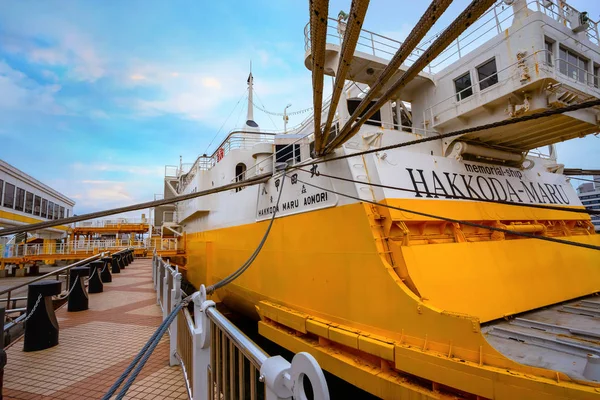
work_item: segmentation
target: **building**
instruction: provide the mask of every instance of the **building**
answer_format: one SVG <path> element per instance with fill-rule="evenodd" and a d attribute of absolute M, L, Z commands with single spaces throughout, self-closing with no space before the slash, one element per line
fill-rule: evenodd
<path fill-rule="evenodd" d="M 596 210 L 600 210 L 600 176 L 594 176 L 594 182 L 588 182 L 580 185 L 577 189 L 578 196 L 581 200 L 583 205 L 588 209 Z M 591 218 L 597 232 L 600 231 L 600 215 L 592 215 Z"/>
<path fill-rule="evenodd" d="M 75 202 L 62 194 L 0 159 L 0 229 L 35 223 L 72 216 Z M 26 236 L 9 238 L 12 242 L 31 241 L 35 240 L 47 242 L 65 238 L 70 227 L 66 226 L 57 226 L 55 227 L 29 232 Z"/>

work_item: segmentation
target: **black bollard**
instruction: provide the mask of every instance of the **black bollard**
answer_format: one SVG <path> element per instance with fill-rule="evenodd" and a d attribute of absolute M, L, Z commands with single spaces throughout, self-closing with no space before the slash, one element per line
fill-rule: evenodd
<path fill-rule="evenodd" d="M 103 263 L 103 268 L 101 271 L 100 276 L 103 283 L 107 283 L 112 282 L 112 276 L 110 271 L 110 267 L 112 260 L 112 258 L 108 257 L 105 257 L 100 259 Z"/>
<path fill-rule="evenodd" d="M 111 271 L 113 274 L 116 273 L 120 273 L 120 267 L 118 261 L 118 255 L 114 254 L 113 254 L 111 258 Z"/>
<path fill-rule="evenodd" d="M 99 293 L 103 292 L 103 285 L 100 274 L 104 264 L 102 261 L 94 261 L 88 264 L 88 266 L 90 269 L 90 277 L 88 283 L 88 293 Z"/>
<path fill-rule="evenodd" d="M 125 255 L 127 262 L 128 266 L 133 261 L 131 257 L 131 250 L 127 250 L 125 254 Z"/>
<path fill-rule="evenodd" d="M 117 254 L 119 266 L 121 269 L 125 269 L 126 266 L 124 262 L 124 257 L 123 253 L 118 253 L 120 254 Z"/>
<path fill-rule="evenodd" d="M 24 328 L 24 345 L 23 350 L 27 352 L 42 350 L 58 345 L 59 327 L 52 303 L 51 296 L 60 294 L 61 290 L 61 282 L 54 280 L 46 280 L 32 283 L 28 285 L 27 311 L 27 318 Z M 41 299 L 38 298 L 41 294 Z"/>
<path fill-rule="evenodd" d="M 68 312 L 87 310 L 89 302 L 88 295 L 84 285 L 84 278 L 89 276 L 90 267 L 85 266 L 80 267 L 75 267 L 70 270 L 70 276 L 69 287 L 70 293 L 68 297 Z"/>
<path fill-rule="evenodd" d="M 135 258 L 134 250 L 130 250 L 130 262 L 133 262 Z"/>
<path fill-rule="evenodd" d="M 127 256 L 127 252 L 125 251 L 123 251 L 120 255 L 123 262 L 124 267 L 127 267 L 129 265 L 129 261 Z"/>

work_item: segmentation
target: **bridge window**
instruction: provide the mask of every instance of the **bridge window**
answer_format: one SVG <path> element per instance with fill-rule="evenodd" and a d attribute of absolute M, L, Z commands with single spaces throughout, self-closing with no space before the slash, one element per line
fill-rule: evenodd
<path fill-rule="evenodd" d="M 24 210 L 25 192 L 25 190 L 18 187 L 16 193 L 15 210 L 22 211 Z"/>
<path fill-rule="evenodd" d="M 54 203 L 50 201 L 48 203 L 48 209 L 47 218 L 51 220 L 53 219 L 53 215 Z"/>
<path fill-rule="evenodd" d="M 31 214 L 33 211 L 33 197 L 34 197 L 33 193 L 28 192 L 26 193 L 25 206 L 25 212 Z"/>
<path fill-rule="evenodd" d="M 4 181 L 0 179 L 0 200 L 2 200 L 3 191 L 4 185 Z"/>
<path fill-rule="evenodd" d="M 42 199 L 41 202 L 41 217 L 46 218 L 47 218 L 47 214 L 48 202 L 46 199 Z"/>
<path fill-rule="evenodd" d="M 379 109 L 375 114 L 370 117 L 370 119 L 365 122 L 365 125 L 382 126 L 381 119 L 381 113 Z M 362 100 L 361 98 L 347 99 L 347 106 L 349 114 L 352 115 Z M 360 114 L 358 118 L 362 117 L 368 109 L 368 108 Z M 370 102 L 370 107 L 374 105 L 375 101 Z"/>
<path fill-rule="evenodd" d="M 600 66 L 596 64 L 595 64 L 593 68 L 593 78 L 594 86 L 595 88 L 599 88 L 600 74 Z"/>
<path fill-rule="evenodd" d="M 498 83 L 497 67 L 496 65 L 495 58 L 491 59 L 477 68 L 480 90 L 483 90 Z"/>
<path fill-rule="evenodd" d="M 300 150 L 300 144 L 291 144 L 289 145 L 275 145 L 276 157 L 276 162 L 286 162 L 289 160 L 293 160 L 294 163 L 301 161 Z"/>
<path fill-rule="evenodd" d="M 65 214 L 65 208 L 61 206 L 59 210 L 59 216 L 61 219 L 64 218 Z"/>
<path fill-rule="evenodd" d="M 588 60 L 579 55 L 572 51 L 560 45 L 559 52 L 559 71 L 564 74 L 580 82 L 585 83 L 587 74 Z"/>
<path fill-rule="evenodd" d="M 54 219 L 58 219 L 59 215 L 59 205 L 57 204 L 54 205 L 53 217 Z"/>
<path fill-rule="evenodd" d="M 35 196 L 34 199 L 34 207 L 33 214 L 38 216 L 40 215 L 41 205 L 41 199 L 39 196 Z"/>
<path fill-rule="evenodd" d="M 455 88 L 457 95 L 457 100 L 460 101 L 473 95 L 472 84 L 470 74 L 470 72 L 468 72 L 454 80 Z"/>
<path fill-rule="evenodd" d="M 3 204 L 4 207 L 10 208 L 14 208 L 14 204 L 15 186 L 7 182 L 5 185 Z"/>

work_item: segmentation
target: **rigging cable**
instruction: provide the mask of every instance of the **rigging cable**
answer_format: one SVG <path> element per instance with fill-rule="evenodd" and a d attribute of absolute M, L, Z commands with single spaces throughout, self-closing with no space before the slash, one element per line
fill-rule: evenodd
<path fill-rule="evenodd" d="M 385 103 L 393 98 L 396 94 L 416 77 L 429 64 L 470 26 L 489 8 L 494 4 L 495 0 L 473 0 L 467 7 L 399 78 L 376 100 L 375 96 L 379 95 L 383 86 L 382 82 L 378 82 L 373 90 L 365 97 L 340 131 L 339 135 L 325 147 L 324 154 L 329 153 L 353 136 L 367 120 L 371 118 Z M 438 10 L 444 11 L 451 1 L 445 0 L 435 0 L 431 5 L 404 42 L 394 57 L 395 63 L 404 61 L 423 38 L 439 17 Z M 384 83 L 388 82 L 397 71 L 399 64 L 394 64 L 390 62 L 382 74 L 386 79 Z M 391 65 L 395 65 L 395 70 L 391 69 Z M 374 105 L 370 101 L 375 99 Z"/>
<path fill-rule="evenodd" d="M 354 153 L 341 155 L 333 157 L 308 161 L 295 167 L 297 167 L 344 159 L 398 148 L 410 146 L 457 136 L 510 125 L 569 112 L 592 107 L 600 106 L 600 99 L 590 101 L 559 108 L 544 111 L 515 118 L 499 121 L 492 123 L 469 128 L 414 140 L 395 144 L 378 148 L 361 151 Z"/>
<path fill-rule="evenodd" d="M 600 183 L 600 180 L 589 179 L 585 178 L 581 178 L 570 175 L 565 175 L 568 179 L 572 179 L 589 182 L 596 183 Z"/>
<path fill-rule="evenodd" d="M 325 191 L 362 202 L 369 203 L 374 205 L 392 209 L 408 213 L 449 222 L 502 233 L 512 235 L 552 242 L 567 245 L 595 250 L 600 250 L 600 246 L 554 238 L 555 237 L 539 236 L 523 232 L 519 232 L 501 228 L 446 217 L 431 214 L 407 209 L 387 204 L 359 198 L 359 197 L 341 193 L 334 190 L 321 187 L 298 179 L 297 181 L 320 190 Z"/>
<path fill-rule="evenodd" d="M 245 97 L 246 97 L 245 90 L 244 93 L 240 98 L 231 111 L 229 115 L 223 123 L 206 148 L 204 153 L 206 154 L 206 153 L 225 125 L 239 104 Z"/>
<path fill-rule="evenodd" d="M 269 114 L 268 112 L 267 115 L 269 119 L 270 119 L 272 123 L 275 128 L 275 131 L 279 130 L 278 129 L 278 128 Z M 262 101 L 259 97 L 255 89 L 254 92 L 254 93 L 261 104 L 264 108 L 264 103 Z"/>
<path fill-rule="evenodd" d="M 482 198 L 480 199 L 474 199 L 469 197 L 457 195 L 439 195 L 451 199 L 456 199 L 474 201 L 500 204 L 507 205 L 530 208 L 534 208 L 552 210 L 576 213 L 585 214 L 600 215 L 600 211 L 595 210 L 567 208 L 565 207 L 538 204 L 516 203 L 504 200 L 495 200 Z M 354 183 L 387 189 L 416 193 L 425 193 L 425 192 L 413 189 L 397 187 L 369 182 L 359 181 L 327 174 L 320 172 L 315 172 L 313 175 L 327 177 L 333 179 Z M 313 174 L 313 172 L 299 168 L 298 170 L 306 173 Z M 431 193 L 438 196 L 438 193 Z"/>
<path fill-rule="evenodd" d="M 340 18 L 338 22 L 338 31 L 342 28 L 345 30 L 338 63 L 337 71 L 335 74 L 334 88 L 331 98 L 329 110 L 322 134 L 319 130 L 319 135 L 315 130 L 315 153 L 320 154 L 328 141 L 336 109 L 342 93 L 346 76 L 350 70 L 352 61 L 362 28 L 363 22 L 366 15 L 369 4 L 369 0 L 352 0 L 348 21 L 347 23 L 343 23 Z"/>
<path fill-rule="evenodd" d="M 286 174 L 284 169 L 282 176 L 282 179 L 276 204 L 275 204 L 269 224 L 265 233 L 259 244 L 253 253 L 243 265 L 230 275 L 218 282 L 206 288 L 206 293 L 211 294 L 218 289 L 223 287 L 233 281 L 247 270 L 254 261 L 262 249 L 268 237 L 275 219 L 279 207 L 281 196 L 283 191 Z"/>

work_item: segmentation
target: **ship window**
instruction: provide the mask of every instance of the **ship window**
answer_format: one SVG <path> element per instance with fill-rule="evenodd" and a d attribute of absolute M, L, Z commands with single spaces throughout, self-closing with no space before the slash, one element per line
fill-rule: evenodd
<path fill-rule="evenodd" d="M 599 88 L 599 84 L 600 76 L 599 78 L 600 72 L 600 66 L 596 64 L 594 66 L 593 73 L 594 77 L 593 75 L 594 86 L 595 88 Z"/>
<path fill-rule="evenodd" d="M 53 213 L 53 217 L 54 219 L 58 219 L 59 215 L 59 206 L 60 205 L 56 204 L 55 203 Z"/>
<path fill-rule="evenodd" d="M 545 40 L 546 59 L 546 63 L 550 66 L 554 65 L 553 64 L 553 42 L 552 42 L 548 39 Z"/>
<path fill-rule="evenodd" d="M 365 125 L 382 126 L 381 121 L 381 114 L 379 110 L 368 119 L 365 123 Z M 347 106 L 349 114 L 352 115 L 362 100 L 363 99 L 357 98 L 352 99 L 347 99 Z M 357 119 L 363 116 L 368 109 L 361 113 Z M 375 101 L 371 101 L 369 107 L 372 107 L 375 103 Z"/>
<path fill-rule="evenodd" d="M 41 205 L 40 207 L 41 199 L 39 196 L 35 196 L 34 199 L 34 212 L 33 210 L 34 215 L 40 215 L 40 214 Z"/>
<path fill-rule="evenodd" d="M 65 217 L 65 208 L 61 206 L 59 210 L 59 216 L 61 219 Z"/>
<path fill-rule="evenodd" d="M 471 78 L 469 72 L 465 73 L 465 74 L 454 80 L 455 88 L 457 95 L 457 100 L 460 101 L 468 97 L 472 96 L 473 93 L 472 88 Z"/>
<path fill-rule="evenodd" d="M 21 188 L 17 188 L 16 194 L 15 209 L 15 210 L 19 211 L 23 211 L 24 209 L 25 194 L 25 190 Z"/>
<path fill-rule="evenodd" d="M 14 204 L 15 186 L 9 183 L 6 183 L 5 186 L 4 197 L 3 202 L 3 206 L 9 208 L 14 208 Z"/>
<path fill-rule="evenodd" d="M 2 200 L 3 189 L 4 185 L 4 181 L 0 179 L 0 200 Z"/>
<path fill-rule="evenodd" d="M 483 90 L 498 83 L 497 66 L 496 67 L 495 57 L 477 68 L 480 90 Z"/>
<path fill-rule="evenodd" d="M 46 199 L 42 199 L 41 204 L 41 217 L 46 218 L 47 218 L 47 210 L 48 202 Z"/>
<path fill-rule="evenodd" d="M 69 216 L 69 211 L 71 210 L 67 209 L 66 210 L 66 218 L 70 217 Z"/>
<path fill-rule="evenodd" d="M 50 201 L 48 203 L 48 211 L 47 218 L 51 220 L 53 219 L 53 215 L 54 203 Z"/>
<path fill-rule="evenodd" d="M 33 211 L 33 193 L 28 192 L 26 193 L 25 206 L 25 212 L 31 214 Z"/>
<path fill-rule="evenodd" d="M 276 162 L 286 162 L 289 160 L 293 160 L 294 163 L 301 161 L 300 152 L 300 144 L 285 145 L 275 145 L 276 157 Z"/>
<path fill-rule="evenodd" d="M 588 60 L 578 55 L 572 51 L 561 46 L 559 49 L 559 59 L 560 57 L 559 71 L 564 74 L 580 82 L 584 83 L 586 80 Z"/>

